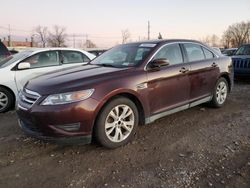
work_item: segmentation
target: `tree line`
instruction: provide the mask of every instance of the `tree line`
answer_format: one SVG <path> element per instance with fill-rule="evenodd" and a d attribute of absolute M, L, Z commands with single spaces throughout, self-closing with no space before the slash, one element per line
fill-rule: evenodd
<path fill-rule="evenodd" d="M 243 44 L 248 43 L 250 43 L 250 21 L 246 21 L 248 22 L 243 22 L 237 23 L 230 25 L 224 33 L 222 37 L 222 42 L 225 48 L 233 47 L 238 47 Z"/>
<path fill-rule="evenodd" d="M 207 36 L 204 38 L 200 40 L 204 42 L 211 46 L 217 47 L 232 48 L 236 47 L 236 48 L 243 44 L 248 43 L 250 43 L 250 21 L 246 21 L 248 22 L 243 22 L 235 23 L 229 26 L 228 27 L 223 34 L 221 38 L 220 38 L 216 35 Z M 34 36 L 41 47 L 66 47 L 67 41 L 68 36 L 66 32 L 66 28 L 61 26 L 56 25 L 52 27 L 52 30 L 49 30 L 48 27 L 44 26 L 38 26 L 34 29 L 34 33 L 33 36 Z M 131 35 L 128 29 L 125 29 L 121 31 L 122 44 L 123 43 L 124 44 L 131 41 L 131 39 L 130 41 Z M 92 41 L 88 39 L 84 45 L 84 46 L 88 48 L 93 48 L 97 46 L 92 42 Z M 158 38 L 158 39 L 162 39 L 163 38 L 160 32 Z"/>
<path fill-rule="evenodd" d="M 221 38 L 214 34 L 210 36 L 206 36 L 205 38 L 201 39 L 201 41 L 209 45 L 214 47 L 233 48 L 237 48 L 243 44 L 250 43 L 250 21 L 246 21 L 248 22 L 243 22 L 235 23 L 229 26 L 228 27 L 224 32 Z"/>
<path fill-rule="evenodd" d="M 53 26 L 51 30 L 49 30 L 49 28 L 45 26 L 40 26 L 35 27 L 33 34 L 33 35 L 40 46 L 44 48 L 45 47 L 67 47 L 68 34 L 66 32 L 66 27 L 55 25 Z M 91 40 L 87 39 L 86 38 L 86 42 L 84 45 L 85 47 L 90 48 L 95 48 L 96 46 Z"/>

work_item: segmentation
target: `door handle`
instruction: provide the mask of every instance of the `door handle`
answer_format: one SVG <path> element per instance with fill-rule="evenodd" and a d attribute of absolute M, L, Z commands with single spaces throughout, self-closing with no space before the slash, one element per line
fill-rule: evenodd
<path fill-rule="evenodd" d="M 217 67 L 218 66 L 214 61 L 211 66 L 213 67 Z"/>
<path fill-rule="evenodd" d="M 182 67 L 179 72 L 184 73 L 188 72 L 189 70 L 184 67 Z"/>

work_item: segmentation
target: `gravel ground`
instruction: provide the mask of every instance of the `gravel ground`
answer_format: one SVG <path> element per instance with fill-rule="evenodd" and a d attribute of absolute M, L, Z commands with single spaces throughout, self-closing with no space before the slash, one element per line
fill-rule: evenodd
<path fill-rule="evenodd" d="M 26 137 L 19 129 L 16 115 L 14 111 L 0 115 L 0 187 L 6 188 L 13 187 L 23 188 L 36 187 L 51 187 L 55 188 L 70 187 L 82 188 L 86 187 L 137 187 L 232 187 L 239 188 L 250 187 L 250 81 L 238 81 L 225 106 L 219 109 L 210 108 L 205 105 L 200 106 L 165 117 L 149 125 L 138 127 L 137 134 L 133 142 L 123 147 L 113 150 L 108 150 L 95 144 L 80 146 L 60 146 L 39 141 Z"/>

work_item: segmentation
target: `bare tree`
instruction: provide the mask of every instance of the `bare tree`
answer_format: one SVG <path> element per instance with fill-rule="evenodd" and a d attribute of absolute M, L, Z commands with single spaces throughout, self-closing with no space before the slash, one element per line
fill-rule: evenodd
<path fill-rule="evenodd" d="M 122 44 L 123 44 L 127 43 L 129 38 L 131 37 L 130 33 L 128 29 L 123 30 L 121 31 L 122 33 Z"/>
<path fill-rule="evenodd" d="M 231 32 L 225 31 L 222 37 L 222 42 L 224 47 L 226 48 L 230 48 L 231 47 L 232 39 L 232 35 L 229 33 Z"/>
<path fill-rule="evenodd" d="M 250 38 L 250 21 L 246 22 L 243 22 L 237 23 L 230 25 L 226 31 L 225 32 L 223 36 L 223 41 L 227 41 L 228 43 L 230 40 L 230 44 L 228 46 L 234 47 L 238 47 L 243 44 L 249 42 Z"/>
<path fill-rule="evenodd" d="M 220 45 L 220 39 L 217 35 L 213 34 L 215 35 L 207 36 L 204 38 L 200 40 L 208 45 L 215 47 L 219 47 Z"/>
<path fill-rule="evenodd" d="M 215 47 L 219 47 L 220 45 L 220 40 L 218 36 L 214 34 L 212 35 L 210 41 L 211 39 L 211 46 Z"/>
<path fill-rule="evenodd" d="M 210 45 L 210 36 L 205 36 L 207 37 L 203 37 L 202 39 L 199 39 L 204 43 L 208 45 Z"/>
<path fill-rule="evenodd" d="M 49 33 L 48 32 L 48 28 L 44 26 L 40 26 L 40 25 L 36 27 L 34 31 L 34 36 L 38 38 L 38 42 L 40 43 L 43 48 L 47 46 L 46 45 L 48 41 L 48 37 Z"/>
<path fill-rule="evenodd" d="M 87 39 L 89 40 L 86 40 L 85 46 L 87 47 L 85 48 L 96 48 L 97 47 L 96 44 L 94 44 L 91 40 Z"/>
<path fill-rule="evenodd" d="M 66 28 L 64 27 L 60 27 L 62 26 L 55 25 L 53 28 L 53 32 L 49 32 L 49 36 L 48 43 L 51 47 L 65 47 L 66 45 L 66 39 L 67 35 L 66 32 Z"/>

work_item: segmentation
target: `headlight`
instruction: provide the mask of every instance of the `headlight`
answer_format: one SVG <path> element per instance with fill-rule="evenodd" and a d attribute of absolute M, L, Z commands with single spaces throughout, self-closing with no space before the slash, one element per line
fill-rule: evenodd
<path fill-rule="evenodd" d="M 57 105 L 71 103 L 81 101 L 87 99 L 93 94 L 94 90 L 95 89 L 88 89 L 90 90 L 85 90 L 81 91 L 73 92 L 58 94 L 49 95 L 41 104 L 42 105 Z"/>

